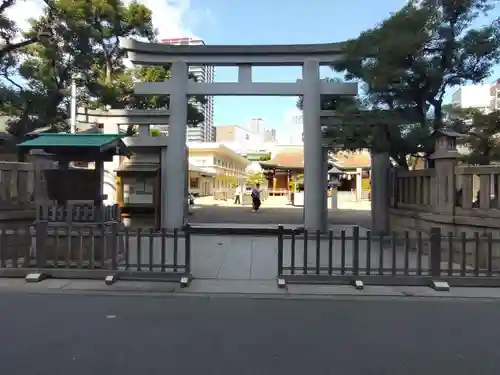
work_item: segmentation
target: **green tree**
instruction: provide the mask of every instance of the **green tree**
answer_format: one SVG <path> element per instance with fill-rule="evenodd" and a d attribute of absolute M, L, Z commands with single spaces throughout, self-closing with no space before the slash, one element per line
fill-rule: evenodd
<path fill-rule="evenodd" d="M 47 22 L 38 26 L 37 32 L 25 37 L 20 36 L 20 31 L 15 21 L 8 17 L 7 13 L 9 9 L 15 6 L 18 1 L 14 0 L 0 0 L 0 63 L 5 63 L 5 60 L 11 57 L 13 53 L 22 48 L 40 41 L 51 37 L 51 26 L 52 28 L 51 18 L 47 19 Z M 42 0 L 50 9 L 53 3 L 49 0 Z"/>
<path fill-rule="evenodd" d="M 268 154 L 260 156 L 259 159 L 259 161 L 267 161 L 271 160 L 271 155 L 269 152 Z"/>
<path fill-rule="evenodd" d="M 66 16 L 65 9 L 60 2 L 53 2 L 53 8 L 47 8 L 38 20 L 31 20 L 31 29 L 25 34 L 28 38 L 37 33 L 41 26 L 57 15 L 57 21 L 53 25 L 51 39 L 37 44 L 32 44 L 22 49 L 22 63 L 18 66 L 17 73 L 21 79 L 16 82 L 10 79 L 12 86 L 16 91 L 17 101 L 11 103 L 13 111 L 14 120 L 9 125 L 9 132 L 15 136 L 19 137 L 40 127 L 52 126 L 64 129 L 66 125 L 69 88 L 73 73 L 89 71 L 93 64 L 94 50 L 92 41 L 88 36 L 83 25 L 76 20 Z"/>
<path fill-rule="evenodd" d="M 168 106 L 168 97 L 138 98 L 133 93 L 133 82 L 138 79 L 161 81 L 169 77 L 169 69 L 164 67 L 127 68 L 124 61 L 125 53 L 119 47 L 119 37 L 138 37 L 151 41 L 156 41 L 156 32 L 152 25 L 150 9 L 138 2 L 134 1 L 127 5 L 121 0 L 52 0 L 51 7 L 46 9 L 40 18 L 31 22 L 31 28 L 26 34 L 27 38 L 33 37 L 50 19 L 53 26 L 51 30 L 51 38 L 39 44 L 33 44 L 19 50 L 23 56 L 22 63 L 14 69 L 21 80 L 14 81 L 5 69 L 3 74 L 9 81 L 8 90 L 0 88 L 0 98 L 6 98 L 2 105 L 14 118 L 9 127 L 9 131 L 17 136 L 21 136 L 32 130 L 49 125 L 59 129 L 67 129 L 70 84 L 75 75 L 80 75 L 78 99 L 79 105 L 87 105 L 92 108 L 101 108 L 108 106 L 115 108 L 163 108 Z M 202 121 L 204 116 L 191 105 L 189 122 L 194 125 Z"/>
<path fill-rule="evenodd" d="M 457 131 L 464 135 L 457 142 L 466 148 L 467 152 L 461 157 L 465 163 L 473 165 L 488 165 L 494 162 L 500 162 L 500 111 L 495 111 L 486 114 L 474 109 L 453 109 L 448 118 L 448 123 Z"/>
<path fill-rule="evenodd" d="M 400 163 L 406 159 L 401 154 L 409 155 L 417 151 L 432 152 L 432 142 L 427 141 L 432 130 L 444 127 L 443 99 L 447 89 L 455 85 L 480 82 L 489 76 L 492 67 L 500 59 L 500 32 L 498 19 L 489 25 L 476 28 L 472 26 L 479 16 L 493 8 L 495 0 L 423 0 L 410 2 L 375 28 L 365 31 L 357 38 L 346 43 L 345 56 L 332 67 L 337 71 L 344 72 L 346 80 L 356 80 L 364 83 L 366 109 L 411 109 L 409 119 L 402 118 L 399 125 L 388 126 L 383 124 L 363 124 L 364 130 L 356 129 L 366 139 L 378 140 L 377 147 L 387 148 L 393 157 L 399 153 L 396 161 Z"/>
<path fill-rule="evenodd" d="M 358 110 L 363 107 L 362 103 L 357 98 L 349 96 L 333 95 L 322 95 L 321 100 L 321 110 L 333 110 L 338 111 L 342 113 L 354 110 Z M 325 78 L 323 81 L 331 83 L 342 83 L 342 80 L 338 78 Z M 297 108 L 303 111 L 303 98 L 304 97 L 300 96 L 297 102 Z"/>
<path fill-rule="evenodd" d="M 155 128 L 151 129 L 150 130 L 150 136 L 154 137 L 161 136 L 161 131 L 158 129 L 153 129 Z"/>
<path fill-rule="evenodd" d="M 251 185 L 260 184 L 264 184 L 266 180 L 266 179 L 262 172 L 256 172 L 247 176 L 246 183 L 246 184 Z"/>

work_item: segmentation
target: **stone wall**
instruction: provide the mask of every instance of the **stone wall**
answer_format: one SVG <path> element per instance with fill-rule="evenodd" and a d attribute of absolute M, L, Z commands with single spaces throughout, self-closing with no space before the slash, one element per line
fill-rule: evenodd
<path fill-rule="evenodd" d="M 451 253 L 455 263 L 466 253 L 466 264 L 475 267 L 477 255 L 480 267 L 486 267 L 488 254 L 491 250 L 493 262 L 500 266 L 500 180 L 500 166 L 457 166 L 453 159 L 437 161 L 435 169 L 412 171 L 401 171 L 395 170 L 391 173 L 392 189 L 390 196 L 389 221 L 391 231 L 408 231 L 412 238 L 419 232 L 429 233 L 432 227 L 439 227 L 442 232 L 443 253 L 449 258 Z"/>

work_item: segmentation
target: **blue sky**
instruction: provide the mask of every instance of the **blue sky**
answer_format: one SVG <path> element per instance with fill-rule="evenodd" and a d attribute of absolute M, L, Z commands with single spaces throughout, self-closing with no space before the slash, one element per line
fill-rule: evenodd
<path fill-rule="evenodd" d="M 361 31 L 374 26 L 402 6 L 406 0 L 385 0 L 381 1 L 365 0 L 311 0 L 308 4 L 304 1 L 272 0 L 232 1 L 224 0 L 191 0 L 191 7 L 209 9 L 211 16 L 210 22 L 204 22 L 201 18 L 191 25 L 192 32 L 201 38 L 208 44 L 280 44 L 337 42 L 356 37 Z M 268 126 L 275 127 L 279 132 L 285 132 L 285 113 L 295 106 L 296 98 L 254 97 L 216 97 L 215 102 L 215 125 L 238 124 L 245 125 L 251 117 L 262 117 Z M 254 68 L 253 75 L 255 81 L 284 82 L 292 82 L 301 77 L 301 68 Z M 237 81 L 237 68 L 217 68 L 216 73 L 216 81 Z M 330 69 L 324 68 L 322 76 L 335 76 Z M 495 69 L 493 77 L 497 77 L 500 69 Z"/>

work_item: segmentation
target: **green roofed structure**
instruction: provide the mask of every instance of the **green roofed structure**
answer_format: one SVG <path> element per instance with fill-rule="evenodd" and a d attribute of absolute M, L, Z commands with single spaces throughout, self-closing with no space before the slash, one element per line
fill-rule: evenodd
<path fill-rule="evenodd" d="M 122 140 L 122 136 L 117 134 L 82 134 L 52 133 L 50 134 L 42 134 L 18 144 L 19 149 L 25 152 L 33 150 L 42 150 L 51 155 L 58 163 L 58 169 L 48 169 L 43 171 L 46 183 L 46 191 L 37 197 L 38 205 L 42 206 L 51 201 L 56 201 L 59 206 L 67 207 L 70 201 L 93 201 L 94 207 L 103 207 L 103 202 L 107 197 L 103 194 L 104 174 L 104 162 L 113 160 L 114 156 L 121 155 L 130 157 L 131 153 Z M 69 168 L 69 162 L 95 162 L 95 169 L 77 168 Z M 37 220 L 41 219 L 38 214 Z"/>
<path fill-rule="evenodd" d="M 19 148 L 27 152 L 34 149 L 41 150 L 53 155 L 57 160 L 76 161 L 107 161 L 112 160 L 112 156 L 121 155 L 129 157 L 132 154 L 122 140 L 122 135 L 116 134 L 81 134 L 53 133 L 51 134 L 41 134 L 34 138 L 18 144 Z"/>
<path fill-rule="evenodd" d="M 36 212 L 35 230 L 37 234 L 35 249 L 37 267 L 43 268 L 50 264 L 59 262 L 60 254 L 66 254 L 66 262 L 79 261 L 92 263 L 109 261 L 105 247 L 116 248 L 117 244 L 114 238 L 105 238 L 112 227 L 116 231 L 120 223 L 120 210 L 118 205 L 104 205 L 107 195 L 103 192 L 104 182 L 104 162 L 113 160 L 118 155 L 131 156 L 130 152 L 118 134 L 86 134 L 44 133 L 18 144 L 19 149 L 26 153 L 32 150 L 42 150 L 58 162 L 57 169 L 38 170 L 44 174 L 44 179 L 36 178 Z M 78 248 L 78 233 L 99 233 L 95 246 L 80 245 L 80 252 L 73 250 Z M 59 249 L 50 246 L 51 238 L 62 228 L 65 234 L 60 236 L 60 242 L 67 244 L 67 248 Z M 94 162 L 95 169 L 70 167 L 70 162 Z M 42 233 L 45 238 L 40 241 Z M 50 247 L 45 248 L 48 242 Z"/>

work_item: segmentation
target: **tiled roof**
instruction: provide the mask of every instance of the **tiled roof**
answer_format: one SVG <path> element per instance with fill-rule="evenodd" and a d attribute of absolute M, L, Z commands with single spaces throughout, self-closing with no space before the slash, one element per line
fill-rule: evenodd
<path fill-rule="evenodd" d="M 365 151 L 358 152 L 340 152 L 335 154 L 334 156 L 336 160 L 335 163 L 338 167 L 342 169 L 357 168 L 366 168 L 371 166 L 371 160 L 369 152 Z"/>
<path fill-rule="evenodd" d="M 359 152 L 339 152 L 333 156 L 334 163 L 338 168 L 342 169 L 363 168 L 367 168 L 371 166 L 371 160 L 369 152 L 365 151 Z M 261 162 L 262 165 L 276 166 L 294 168 L 304 168 L 304 155 L 303 150 L 288 150 L 286 151 L 282 151 L 278 153 L 269 161 Z"/>
<path fill-rule="evenodd" d="M 304 168 L 304 154 L 302 150 L 291 150 L 289 151 L 283 151 L 278 153 L 270 160 L 263 163 L 262 164 L 274 165 L 284 167 Z"/>

